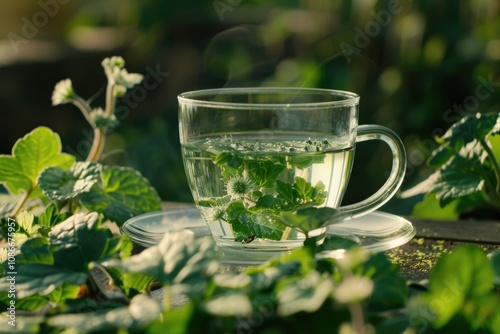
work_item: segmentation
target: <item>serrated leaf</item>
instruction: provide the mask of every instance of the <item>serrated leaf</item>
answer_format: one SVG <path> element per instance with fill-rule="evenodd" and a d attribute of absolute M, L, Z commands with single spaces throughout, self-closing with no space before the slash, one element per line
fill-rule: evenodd
<path fill-rule="evenodd" d="M 443 255 L 436 264 L 429 278 L 429 293 L 424 297 L 428 304 L 436 313 L 435 326 L 439 328 L 446 324 L 449 320 L 463 309 L 473 306 L 474 300 L 487 295 L 490 291 L 494 276 L 494 272 L 486 255 L 479 247 L 470 245 L 464 245 L 458 247 L 451 253 Z M 444 293 L 446 293 L 446 299 L 443 300 Z"/>
<path fill-rule="evenodd" d="M 67 212 L 59 213 L 59 211 L 55 204 L 51 204 L 46 207 L 44 212 L 39 215 L 38 220 L 38 224 L 43 227 L 48 228 L 50 228 L 65 220 L 71 216 L 71 213 Z"/>
<path fill-rule="evenodd" d="M 83 193 L 90 191 L 91 187 L 100 180 L 100 175 L 101 165 L 91 162 L 78 162 L 66 171 L 58 167 L 50 167 L 43 170 L 38 178 L 38 183 L 44 194 L 53 200 L 65 200 L 73 198 Z"/>
<path fill-rule="evenodd" d="M 401 193 L 400 196 L 403 198 L 414 196 L 420 194 L 435 193 L 440 202 L 441 206 L 445 206 L 455 199 L 476 193 L 481 192 L 484 186 L 484 180 L 481 173 L 482 168 L 480 158 L 474 159 L 467 158 L 456 154 L 450 161 L 422 182 L 414 187 Z"/>
<path fill-rule="evenodd" d="M 246 165 L 248 173 L 248 177 L 256 184 L 260 187 L 265 188 L 273 188 L 279 175 L 286 169 L 286 164 L 275 163 L 269 160 L 260 161 L 258 160 L 253 161 L 251 160 L 246 162 Z"/>
<path fill-rule="evenodd" d="M 156 191 L 144 177 L 138 172 L 133 169 L 124 167 L 114 167 L 104 166 L 102 169 L 102 175 L 103 183 L 102 188 L 97 184 L 92 187 L 90 191 L 82 194 L 79 197 L 83 205 L 92 211 L 102 212 L 106 218 L 116 223 L 120 226 L 131 217 L 148 212 L 162 209 L 161 200 Z"/>
<path fill-rule="evenodd" d="M 242 201 L 235 201 L 229 205 L 227 210 L 228 222 L 232 227 L 233 231 L 246 237 L 252 235 L 258 238 L 264 238 L 272 240 L 280 240 L 286 227 L 274 217 L 273 212 L 268 209 L 250 208 L 246 208 Z"/>
<path fill-rule="evenodd" d="M 87 214 L 79 213 L 72 216 L 63 222 L 55 226 L 49 234 L 50 245 L 54 256 L 55 264 L 72 269 L 76 271 L 85 271 L 89 263 L 100 259 L 107 246 L 109 234 L 107 230 L 99 229 L 99 217 L 97 213 L 93 212 Z"/>
<path fill-rule="evenodd" d="M 103 310 L 92 312 L 69 314 L 63 314 L 50 317 L 47 321 L 49 326 L 64 328 L 72 327 L 79 333 L 100 332 L 105 332 L 125 328 L 131 331 L 141 332 L 145 327 L 156 319 L 161 315 L 161 308 L 157 301 L 146 295 L 141 294 L 133 297 L 129 306 L 107 310 Z"/>
<path fill-rule="evenodd" d="M 314 164 L 319 163 L 323 163 L 326 155 L 323 153 L 313 154 L 307 153 L 309 154 L 301 154 L 293 155 L 289 156 L 287 161 L 290 165 L 298 168 L 303 169 L 307 168 Z"/>
<path fill-rule="evenodd" d="M 295 213 L 285 212 L 281 212 L 280 221 L 287 226 L 298 230 L 307 235 L 311 231 L 333 224 L 336 222 L 340 222 L 340 212 L 335 209 L 326 207 L 324 208 L 317 208 L 312 207 L 308 208 L 300 209 Z"/>
<path fill-rule="evenodd" d="M 4 184 L 12 194 L 18 194 L 23 192 L 32 190 L 36 188 L 36 181 L 42 170 L 48 167 L 57 166 L 64 169 L 69 167 L 74 164 L 75 159 L 72 155 L 61 153 L 61 142 L 59 136 L 48 128 L 44 127 L 38 127 L 16 142 L 12 150 L 12 155 L 0 155 L 0 164 L 2 167 L 0 170 L 0 182 Z"/>
<path fill-rule="evenodd" d="M 20 248 L 20 253 L 16 257 L 16 265 L 20 265 L 28 263 L 34 263 L 50 265 L 54 265 L 54 260 L 49 248 L 49 241 L 45 238 L 38 237 L 27 240 Z"/>
<path fill-rule="evenodd" d="M 42 295 L 47 295 L 53 292 L 58 287 L 64 284 L 79 285 L 84 284 L 87 278 L 87 274 L 80 272 L 76 272 L 66 268 L 43 264 L 31 263 L 20 266 L 15 277 L 17 296 L 20 299 L 34 295 L 38 293 Z M 9 282 L 5 280 L 0 280 L 0 291 L 8 291 L 10 286 Z"/>
<path fill-rule="evenodd" d="M 458 122 L 452 125 L 448 130 L 441 138 L 443 140 L 449 142 L 452 147 L 462 146 L 474 140 L 484 140 L 488 135 L 500 133 L 500 113 L 479 113 L 467 116 L 463 118 Z"/>
<path fill-rule="evenodd" d="M 201 239 L 196 239 L 193 234 L 185 231 L 166 233 L 164 237 L 158 245 L 149 248 L 137 255 L 135 255 L 121 261 L 115 260 L 110 261 L 110 266 L 118 267 L 126 272 L 133 273 L 141 273 L 153 276 L 162 284 L 192 284 L 203 282 L 207 276 L 213 275 L 217 269 L 217 264 L 214 260 L 215 256 L 215 252 L 213 239 L 209 238 Z"/>
<path fill-rule="evenodd" d="M 21 211 L 17 217 L 17 223 L 20 228 L 20 233 L 22 233 L 29 237 L 36 235 L 40 227 L 40 226 L 34 223 L 34 215 L 25 211 Z"/>

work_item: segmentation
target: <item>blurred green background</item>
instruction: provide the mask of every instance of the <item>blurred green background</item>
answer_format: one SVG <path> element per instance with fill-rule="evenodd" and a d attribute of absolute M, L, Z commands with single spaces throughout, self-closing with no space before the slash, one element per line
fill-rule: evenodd
<path fill-rule="evenodd" d="M 185 91 L 206 88 L 246 86 L 296 86 L 329 88 L 353 91 L 361 95 L 360 123 L 376 123 L 392 128 L 404 139 L 408 155 L 408 169 L 403 188 L 408 188 L 429 175 L 424 161 L 436 145 L 433 140 L 462 116 L 471 113 L 500 110 L 500 3 L 496 0 L 425 0 L 421 1 L 323 0 L 268 1 L 250 0 L 185 0 L 181 1 L 151 0 L 18 0 L 0 3 L 0 154 L 8 154 L 17 139 L 42 124 L 61 134 L 63 150 L 84 158 L 90 146 L 90 128 L 76 108 L 70 105 L 52 107 L 50 100 L 53 87 L 60 79 L 71 78 L 76 92 L 84 98 L 93 98 L 92 106 L 103 105 L 105 78 L 100 63 L 105 56 L 120 55 L 126 60 L 128 70 L 149 76 L 148 84 L 132 91 L 117 104 L 117 115 L 122 125 L 109 135 L 104 158 L 104 163 L 127 165 L 140 170 L 167 201 L 191 201 L 183 169 L 178 142 L 177 95 Z M 364 143 L 358 146 L 353 174 L 344 203 L 350 203 L 364 198 L 380 187 L 388 173 L 392 162 L 389 150 L 383 145 Z M 416 200 L 394 198 L 382 210 L 401 214 L 409 214 Z"/>

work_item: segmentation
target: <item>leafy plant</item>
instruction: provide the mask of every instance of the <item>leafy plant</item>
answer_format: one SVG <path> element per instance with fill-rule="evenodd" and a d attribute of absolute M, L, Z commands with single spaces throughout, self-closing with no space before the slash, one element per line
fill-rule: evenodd
<path fill-rule="evenodd" d="M 221 178 L 225 188 L 224 194 L 220 197 L 204 198 L 196 201 L 197 206 L 209 209 L 204 211 L 210 220 L 228 223 L 234 234 L 234 240 L 248 243 L 258 238 L 273 240 L 296 240 L 297 230 L 305 234 L 304 229 L 295 224 L 293 230 L 287 222 L 292 219 L 315 220 L 315 228 L 323 227 L 323 223 L 333 224 L 335 210 L 327 208 L 317 208 L 325 203 L 328 194 L 323 183 L 319 180 L 314 186 L 301 176 L 293 176 L 294 169 L 305 170 L 315 164 L 322 164 L 326 156 L 322 149 L 330 145 L 328 141 L 313 141 L 309 139 L 303 142 L 298 141 L 275 144 L 271 143 L 261 144 L 234 141 L 230 136 L 215 144 L 210 138 L 206 142 L 208 149 L 204 152 L 220 170 Z M 264 145 L 272 152 L 277 146 L 281 151 L 264 154 L 260 151 L 265 150 Z M 251 154 L 251 152 L 256 150 L 257 154 Z"/>
<path fill-rule="evenodd" d="M 62 224 L 60 230 L 66 230 L 65 224 L 73 226 L 68 236 L 63 237 L 56 231 L 47 243 L 39 238 L 31 239 L 21 247 L 21 254 L 39 254 L 35 259 L 21 255 L 16 283 L 24 288 L 16 299 L 18 310 L 41 310 L 48 304 L 52 306 L 50 312 L 43 312 L 36 317 L 16 316 L 24 332 L 58 333 L 71 328 L 79 332 L 110 332 L 229 333 L 248 332 L 303 333 L 326 330 L 343 333 L 397 333 L 406 331 L 424 333 L 497 333 L 500 328 L 500 297 L 497 292 L 500 272 L 498 251 L 489 259 L 482 250 L 474 246 L 462 246 L 439 260 L 426 285 L 409 285 L 398 273 L 398 267 L 389 262 L 383 254 L 371 254 L 351 243 L 339 259 L 319 256 L 324 249 L 313 242 L 306 242 L 304 247 L 291 253 L 243 271 L 224 271 L 216 256 L 214 241 L 210 237 L 200 238 L 184 231 L 168 233 L 159 244 L 127 258 L 115 257 L 107 261 L 97 260 L 106 277 L 114 277 L 114 287 L 124 291 L 120 299 L 104 296 L 97 300 L 88 295 L 82 295 L 78 285 L 89 280 L 89 274 L 80 268 L 70 269 L 60 261 L 73 260 L 85 253 L 97 255 L 102 248 L 89 242 L 87 238 L 74 238 L 75 234 L 98 236 L 100 229 L 95 222 L 96 214 L 73 218 Z M 85 255 L 77 263 L 88 263 L 97 256 Z M 62 241 L 67 239 L 70 247 L 60 247 Z M 1 283 L 0 290 L 7 291 L 8 283 Z M 4 321 L 0 326 L 0 330 L 9 328 Z M 131 287 L 141 287 L 139 291 Z"/>
<path fill-rule="evenodd" d="M 402 193 L 401 197 L 409 197 L 421 194 L 428 194 L 425 203 L 431 204 L 434 197 L 438 200 L 441 207 L 449 206 L 460 212 L 468 211 L 472 208 L 485 207 L 500 209 L 500 167 L 498 157 L 498 139 L 494 136 L 500 133 L 500 113 L 479 113 L 467 116 L 451 126 L 445 134 L 436 140 L 440 146 L 433 151 L 427 164 L 437 170 L 425 180 L 414 187 Z"/>
<path fill-rule="evenodd" d="M 297 333 L 329 331 L 344 333 L 397 333 L 401 332 L 436 333 L 500 333 L 500 251 L 495 252 L 489 259 L 479 248 L 464 245 L 441 259 L 430 277 L 428 285 L 409 285 L 398 273 L 398 268 L 382 254 L 370 254 L 350 240 L 329 236 L 321 245 L 309 232 L 322 227 L 335 213 L 331 209 L 314 207 L 324 200 L 323 186 L 310 184 L 297 177 L 292 184 L 279 181 L 272 169 L 276 161 L 264 161 L 251 168 L 252 181 L 260 188 L 276 187 L 276 195 L 265 195 L 256 188 L 229 204 L 227 197 L 207 199 L 205 206 L 227 205 L 226 219 L 260 221 L 259 215 L 265 212 L 291 232 L 299 231 L 305 234 L 304 247 L 255 267 L 232 272 L 218 260 L 214 242 L 211 238 L 199 238 L 185 231 L 167 233 L 159 244 L 132 256 L 132 243 L 126 235 L 113 235 L 104 223 L 110 220 L 120 224 L 128 217 L 161 207 L 157 194 L 140 174 L 129 168 L 105 166 L 97 162 L 105 138 L 100 130 L 87 160 L 79 163 L 73 156 L 61 152 L 60 138 L 48 128 L 40 127 L 15 143 L 12 156 L 0 156 L 0 180 L 19 201 L 14 206 L 6 204 L 2 221 L 6 246 L 0 252 L 0 331 L 11 333 L 63 333 L 74 332 L 123 333 L 127 332 L 212 333 L 228 332 Z M 133 76 L 127 83 L 122 60 L 113 58 L 103 61 L 111 83 L 108 88 L 111 103 L 139 77 Z M 74 93 L 68 80 L 56 85 L 54 103 L 71 102 L 88 111 L 84 101 Z M 106 129 L 114 123 L 107 111 L 87 112 L 96 129 Z M 219 164 L 238 163 L 238 157 L 216 156 Z M 291 164 L 306 166 L 314 162 L 295 155 Z M 228 179 L 244 176 L 227 168 Z M 245 200 L 256 201 L 255 206 L 245 206 Z"/>
<path fill-rule="evenodd" d="M 4 216 L 16 217 L 23 208 L 31 209 L 51 203 L 60 211 L 64 209 L 71 214 L 85 209 L 102 213 L 105 218 L 120 225 L 134 215 L 161 208 L 161 201 L 156 191 L 150 186 L 149 182 L 136 171 L 130 168 L 103 166 L 98 161 L 105 143 L 106 131 L 118 124 L 114 115 L 116 99 L 124 95 L 127 90 L 142 81 L 142 74 L 128 73 L 124 67 L 124 60 L 120 57 L 110 57 L 102 62 L 108 80 L 105 109 L 99 108 L 92 109 L 88 102 L 76 94 L 69 78 L 56 84 L 52 98 L 53 105 L 71 103 L 78 107 L 94 130 L 93 143 L 85 162 L 77 162 L 74 156 L 61 152 L 61 142 L 59 136 L 46 127 L 37 128 L 16 142 L 12 150 L 12 155 L 0 155 L 1 168 L 0 173 L 0 181 L 8 190 L 12 196 L 20 195 L 20 199 L 10 212 L 6 209 Z M 4 207 L 12 207 L 9 202 Z"/>

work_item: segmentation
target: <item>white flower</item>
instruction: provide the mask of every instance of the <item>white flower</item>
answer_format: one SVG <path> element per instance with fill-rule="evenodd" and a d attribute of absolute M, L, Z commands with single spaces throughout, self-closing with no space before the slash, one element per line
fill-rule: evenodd
<path fill-rule="evenodd" d="M 71 102 L 75 97 L 75 94 L 72 85 L 72 83 L 70 79 L 66 79 L 61 81 L 56 84 L 52 95 L 52 105 L 56 106 L 57 105 Z"/>
<path fill-rule="evenodd" d="M 257 189 L 256 185 L 248 178 L 240 176 L 236 176 L 227 181 L 226 190 L 233 200 L 241 199 L 248 195 L 252 192 Z"/>
<path fill-rule="evenodd" d="M 101 63 L 107 73 L 111 73 L 112 72 L 114 68 L 123 68 L 125 64 L 125 62 L 123 58 L 119 56 L 114 56 L 110 58 L 105 58 Z"/>
<path fill-rule="evenodd" d="M 334 297 L 336 301 L 342 304 L 347 304 L 359 302 L 369 297 L 373 290 L 374 284 L 372 280 L 366 277 L 360 276 L 354 276 L 346 278 L 338 285 L 334 291 Z"/>
<path fill-rule="evenodd" d="M 119 97 L 125 94 L 126 89 L 131 88 L 136 85 L 140 83 L 143 79 L 143 75 L 136 73 L 130 73 L 124 68 L 125 62 L 123 58 L 118 56 L 115 56 L 110 58 L 106 58 L 102 61 L 102 65 L 104 68 L 109 81 L 111 84 L 115 85 L 114 90 L 114 95 Z"/>
<path fill-rule="evenodd" d="M 213 221 L 217 221 L 222 219 L 226 213 L 228 205 L 219 205 L 209 208 L 206 212 L 206 216 L 208 220 Z"/>

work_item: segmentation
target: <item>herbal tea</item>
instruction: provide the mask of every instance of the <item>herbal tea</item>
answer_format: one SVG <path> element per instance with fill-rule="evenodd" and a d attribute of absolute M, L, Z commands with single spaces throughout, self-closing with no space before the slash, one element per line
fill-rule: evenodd
<path fill-rule="evenodd" d="M 312 139 L 307 136 L 282 134 L 270 140 L 256 133 L 233 134 L 229 136 L 207 137 L 187 142 L 183 147 L 184 163 L 193 197 L 204 219 L 208 224 L 212 234 L 220 244 L 239 242 L 249 247 L 285 240 L 293 241 L 303 239 L 303 235 L 288 228 L 276 219 L 282 211 L 293 212 L 299 209 L 312 206 L 337 208 L 340 204 L 348 182 L 353 160 L 354 150 L 345 143 L 337 143 L 331 139 Z"/>

